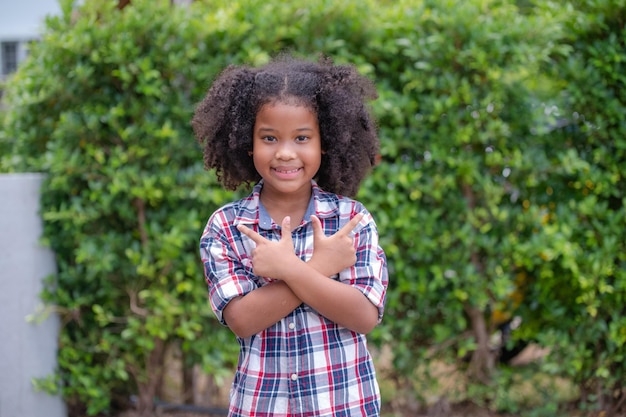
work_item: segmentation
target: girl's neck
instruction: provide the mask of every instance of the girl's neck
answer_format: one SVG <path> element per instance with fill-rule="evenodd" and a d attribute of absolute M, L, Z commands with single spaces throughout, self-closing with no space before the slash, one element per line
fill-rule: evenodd
<path fill-rule="evenodd" d="M 308 207 L 312 191 L 310 189 L 308 193 L 302 193 L 298 195 L 280 195 L 264 192 L 261 190 L 260 199 L 263 205 L 275 223 L 280 225 L 285 216 L 290 216 L 292 227 L 300 224 Z"/>

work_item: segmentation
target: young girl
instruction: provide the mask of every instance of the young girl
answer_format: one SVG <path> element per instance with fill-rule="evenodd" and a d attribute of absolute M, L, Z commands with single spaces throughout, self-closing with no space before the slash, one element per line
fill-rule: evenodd
<path fill-rule="evenodd" d="M 215 169 L 220 182 L 231 191 L 243 184 L 257 183 L 249 196 L 224 206 L 212 214 L 201 238 L 200 250 L 209 289 L 210 303 L 217 317 L 234 332 L 240 345 L 239 361 L 230 396 L 229 416 L 378 416 L 380 412 L 379 389 L 365 337 L 382 319 L 388 278 L 385 254 L 379 245 L 375 221 L 362 204 L 346 196 L 355 196 L 362 180 L 375 163 L 379 144 L 375 127 L 364 102 L 377 96 L 373 84 L 349 66 L 333 65 L 328 59 L 315 63 L 282 56 L 262 68 L 228 67 L 214 82 L 191 121 L 197 138 L 204 147 L 205 168 Z"/>

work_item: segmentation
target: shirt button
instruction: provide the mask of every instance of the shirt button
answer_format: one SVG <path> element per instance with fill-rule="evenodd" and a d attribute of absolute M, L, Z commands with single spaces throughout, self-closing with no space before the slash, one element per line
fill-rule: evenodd
<path fill-rule="evenodd" d="M 291 330 L 295 329 L 296 325 L 295 327 L 295 323 L 291 322 L 291 324 L 290 322 L 288 326 Z"/>
<path fill-rule="evenodd" d="M 297 374 L 295 374 L 295 373 L 291 375 L 291 380 L 296 381 L 298 377 Z"/>

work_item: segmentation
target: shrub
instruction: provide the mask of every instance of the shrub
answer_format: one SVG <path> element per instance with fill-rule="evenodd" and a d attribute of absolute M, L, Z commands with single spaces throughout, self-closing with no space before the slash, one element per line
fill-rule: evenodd
<path fill-rule="evenodd" d="M 567 27 L 565 43 L 571 46 L 572 53 L 558 59 L 546 70 L 560 86 L 560 93 L 550 107 L 559 123 L 546 137 L 546 150 L 550 163 L 537 187 L 533 200 L 546 208 L 543 233 L 524 245 L 524 257 L 533 262 L 537 283 L 528 294 L 534 302 L 528 307 L 541 342 L 553 348 L 553 354 L 549 356 L 546 368 L 564 373 L 580 386 L 580 407 L 602 410 L 609 415 L 616 413 L 626 397 L 624 390 L 626 378 L 626 236 L 625 184 L 624 175 L 626 164 L 626 66 L 626 32 L 625 27 L 626 3 L 603 1 L 594 2 L 576 1 L 561 9 L 553 5 L 544 11 L 566 17 Z"/>
<path fill-rule="evenodd" d="M 385 21 L 392 22 L 374 45 L 371 59 L 384 86 L 381 99 L 376 103 L 384 142 L 382 152 L 383 161 L 365 187 L 363 196 L 372 202 L 384 233 L 384 244 L 391 259 L 392 277 L 388 303 L 387 340 L 393 341 L 397 368 L 410 372 L 418 364 L 440 355 L 458 361 L 471 354 L 469 370 L 475 381 L 491 380 L 496 358 L 489 339 L 499 323 L 491 318 L 495 309 L 511 313 L 511 296 L 518 288 L 518 279 L 527 272 L 517 250 L 519 242 L 527 239 L 539 220 L 535 209 L 527 206 L 530 197 L 527 183 L 534 180 L 536 163 L 542 158 L 541 137 L 532 133 L 532 128 L 543 121 L 536 109 L 545 82 L 539 68 L 553 50 L 549 44 L 559 37 L 559 26 L 552 26 L 540 17 L 523 15 L 515 5 L 505 2 L 419 2 L 419 7 L 408 7 L 415 2 L 400 2 L 385 9 Z"/>

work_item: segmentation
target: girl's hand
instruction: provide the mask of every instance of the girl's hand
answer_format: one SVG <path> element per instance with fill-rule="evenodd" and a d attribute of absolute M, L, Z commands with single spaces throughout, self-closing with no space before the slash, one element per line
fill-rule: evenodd
<path fill-rule="evenodd" d="M 356 250 L 354 247 L 352 232 L 363 218 L 363 213 L 359 213 L 332 236 L 326 237 L 322 228 L 321 221 L 315 216 L 311 216 L 314 235 L 313 255 L 307 263 L 319 272 L 328 277 L 336 274 L 346 268 L 354 265 L 356 261 Z"/>
<path fill-rule="evenodd" d="M 261 276 L 277 279 L 285 280 L 288 276 L 295 262 L 303 262 L 295 255 L 291 232 L 290 217 L 286 216 L 282 222 L 281 240 L 277 241 L 270 241 L 251 229 L 243 225 L 238 225 L 237 229 L 256 243 L 256 248 L 252 251 L 251 255 L 254 274 Z"/>

